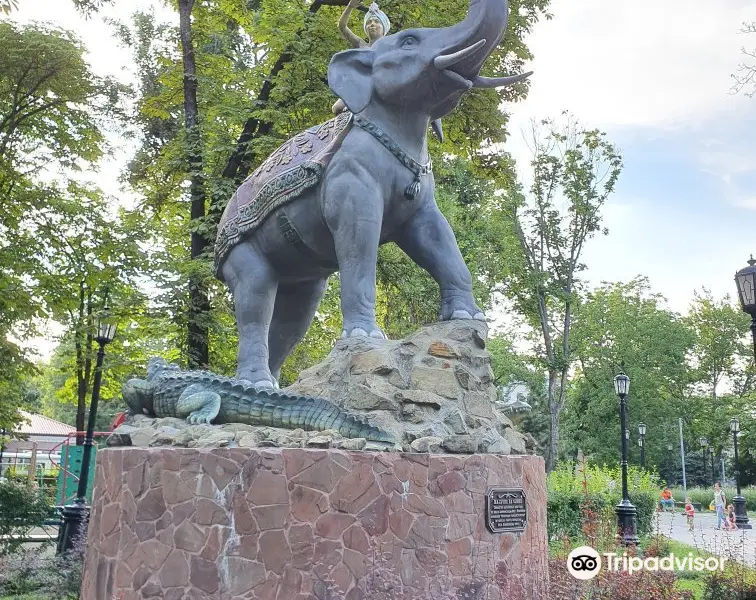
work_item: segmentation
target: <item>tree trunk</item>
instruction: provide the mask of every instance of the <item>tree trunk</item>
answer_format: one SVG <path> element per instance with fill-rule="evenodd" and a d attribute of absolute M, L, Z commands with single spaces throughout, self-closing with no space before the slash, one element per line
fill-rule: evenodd
<path fill-rule="evenodd" d="M 203 173 L 202 144 L 197 97 L 198 83 L 196 73 L 196 65 L 192 39 L 191 12 L 195 0 L 178 0 L 180 23 L 180 36 L 184 71 L 183 80 L 187 157 L 190 176 L 191 222 L 191 259 L 197 259 L 203 255 L 208 243 L 204 235 L 196 230 L 206 215 L 205 183 Z M 208 325 L 210 305 L 206 286 L 199 275 L 193 273 L 188 280 L 189 294 L 187 352 L 188 365 L 190 369 L 207 368 L 209 361 Z"/>
<path fill-rule="evenodd" d="M 549 449 L 546 461 L 546 472 L 549 473 L 555 468 L 558 457 L 559 431 L 559 401 L 555 398 L 556 392 L 556 379 L 557 373 L 553 371 L 549 371 L 548 388 L 547 392 L 548 398 L 548 404 L 550 415 L 550 438 Z"/>

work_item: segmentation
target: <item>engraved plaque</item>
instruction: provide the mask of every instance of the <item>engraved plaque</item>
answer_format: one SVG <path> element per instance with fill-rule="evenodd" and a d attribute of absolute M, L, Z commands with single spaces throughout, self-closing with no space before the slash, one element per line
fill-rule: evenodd
<path fill-rule="evenodd" d="M 487 489 L 485 513 L 487 527 L 492 533 L 513 532 L 519 532 L 524 531 L 527 521 L 527 511 L 524 490 L 520 488 L 500 488 L 495 487 Z"/>

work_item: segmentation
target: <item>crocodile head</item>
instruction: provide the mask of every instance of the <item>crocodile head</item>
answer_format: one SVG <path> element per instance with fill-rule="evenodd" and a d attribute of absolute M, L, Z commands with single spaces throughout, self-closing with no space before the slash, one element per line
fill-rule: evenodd
<path fill-rule="evenodd" d="M 127 405 L 131 414 L 145 414 L 149 416 L 154 416 L 153 399 L 152 386 L 144 380 L 138 379 L 130 379 L 123 384 L 122 389 L 123 398 Z"/>

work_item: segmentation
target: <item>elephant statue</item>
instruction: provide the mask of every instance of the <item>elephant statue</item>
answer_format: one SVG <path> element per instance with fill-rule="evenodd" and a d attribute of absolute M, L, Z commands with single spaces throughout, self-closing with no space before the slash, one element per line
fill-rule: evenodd
<path fill-rule="evenodd" d="M 239 336 L 237 377 L 260 387 L 276 387 L 282 363 L 308 330 L 331 274 L 340 271 L 343 336 L 386 337 L 376 323 L 376 268 L 378 245 L 393 241 L 436 280 L 441 290 L 440 319 L 485 319 L 472 294 L 472 279 L 449 224 L 435 203 L 433 174 L 426 138 L 429 123 L 451 112 L 470 88 L 505 86 L 529 77 L 530 73 L 509 77 L 485 78 L 478 75 L 487 56 L 497 47 L 506 29 L 508 8 L 506 0 L 471 0 L 465 20 L 449 27 L 408 29 L 384 37 L 369 48 L 345 50 L 334 55 L 328 69 L 328 84 L 349 110 L 330 121 L 300 133 L 277 149 L 234 193 L 220 221 L 215 250 L 215 275 L 226 283 L 233 295 Z"/>

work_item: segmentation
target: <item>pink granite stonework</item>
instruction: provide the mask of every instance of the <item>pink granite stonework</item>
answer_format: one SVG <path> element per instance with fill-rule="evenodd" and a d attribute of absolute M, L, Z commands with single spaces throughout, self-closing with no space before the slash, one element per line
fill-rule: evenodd
<path fill-rule="evenodd" d="M 446 455 L 273 448 L 226 448 L 207 450 L 170 448 L 114 448 L 99 452 L 81 599 L 86 600 L 186 599 L 313 600 L 546 600 L 548 588 L 545 477 L 543 460 L 536 456 Z M 523 533 L 490 533 L 484 521 L 485 494 L 489 486 L 522 488 L 526 494 L 528 521 Z"/>

